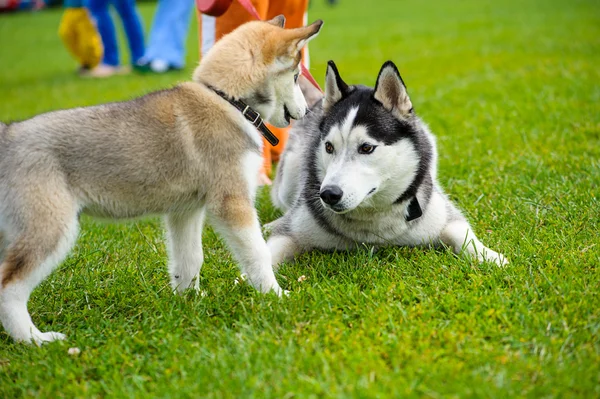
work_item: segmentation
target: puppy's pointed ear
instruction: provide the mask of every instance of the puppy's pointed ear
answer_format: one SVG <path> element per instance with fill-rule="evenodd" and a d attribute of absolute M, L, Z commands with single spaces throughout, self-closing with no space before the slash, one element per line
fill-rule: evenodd
<path fill-rule="evenodd" d="M 407 92 L 406 87 L 401 77 L 397 68 L 393 62 L 387 61 L 382 67 L 379 73 L 375 89 L 374 98 L 378 101 L 389 111 L 399 118 L 408 118 L 413 111 L 412 104 Z"/>
<path fill-rule="evenodd" d="M 323 20 L 317 20 L 309 25 L 301 28 L 297 28 L 292 31 L 292 35 L 296 35 L 295 45 L 295 49 L 292 51 L 299 52 L 308 42 L 317 37 L 323 25 Z"/>
<path fill-rule="evenodd" d="M 279 15 L 270 20 L 266 21 L 267 22 L 275 26 L 279 27 L 284 28 L 286 20 L 284 15 L 282 14 Z"/>
<path fill-rule="evenodd" d="M 323 106 L 325 112 L 327 112 L 348 93 L 348 86 L 341 78 L 334 62 L 330 60 L 328 63 L 326 74 L 325 91 Z"/>
<path fill-rule="evenodd" d="M 265 51 L 267 63 L 272 60 L 271 55 L 276 58 L 275 70 L 280 71 L 297 66 L 301 60 L 301 50 L 308 42 L 317 37 L 324 21 L 318 20 L 310 25 L 304 27 L 291 29 L 286 29 L 280 32 L 273 32 L 271 43 L 274 46 L 272 51 Z"/>

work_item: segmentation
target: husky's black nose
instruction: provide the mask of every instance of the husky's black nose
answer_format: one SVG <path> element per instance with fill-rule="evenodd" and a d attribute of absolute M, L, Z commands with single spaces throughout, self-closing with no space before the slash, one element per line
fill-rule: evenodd
<path fill-rule="evenodd" d="M 334 205 L 338 203 L 343 196 L 343 192 L 339 186 L 335 186 L 327 186 L 323 188 L 320 192 L 320 197 L 326 204 L 330 205 Z"/>

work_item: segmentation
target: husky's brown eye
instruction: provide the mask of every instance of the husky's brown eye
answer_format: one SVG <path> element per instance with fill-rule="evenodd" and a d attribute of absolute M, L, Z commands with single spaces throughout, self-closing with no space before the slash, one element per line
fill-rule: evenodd
<path fill-rule="evenodd" d="M 325 144 L 325 148 L 326 152 L 330 154 L 333 153 L 334 149 L 333 145 L 330 142 L 326 142 Z"/>
<path fill-rule="evenodd" d="M 359 147 L 358 152 L 362 154 L 371 154 L 374 150 L 376 147 L 376 146 L 368 144 L 369 143 L 364 143 Z"/>

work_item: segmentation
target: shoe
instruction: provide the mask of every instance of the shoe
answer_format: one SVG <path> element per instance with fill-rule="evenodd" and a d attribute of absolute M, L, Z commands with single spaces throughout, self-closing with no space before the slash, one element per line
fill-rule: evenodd
<path fill-rule="evenodd" d="M 164 73 L 170 70 L 170 66 L 169 63 L 163 60 L 159 59 L 155 59 L 150 62 L 150 69 L 152 72 L 159 73 Z"/>
<path fill-rule="evenodd" d="M 83 65 L 78 68 L 77 73 L 80 77 L 84 77 L 88 76 L 92 68 L 86 65 Z"/>
<path fill-rule="evenodd" d="M 113 66 L 105 64 L 101 64 L 90 70 L 87 74 L 83 75 L 86 77 L 97 78 L 105 78 L 117 75 L 123 75 L 129 73 L 130 71 L 129 67 Z"/>
<path fill-rule="evenodd" d="M 150 60 L 144 59 L 146 58 L 142 58 L 133 64 L 133 69 L 138 72 L 144 73 L 151 72 L 150 65 Z"/>

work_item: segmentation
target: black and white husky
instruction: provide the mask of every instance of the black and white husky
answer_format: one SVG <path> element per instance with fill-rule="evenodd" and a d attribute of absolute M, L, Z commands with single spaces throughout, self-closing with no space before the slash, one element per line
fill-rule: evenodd
<path fill-rule="evenodd" d="M 493 262 L 501 266 L 508 263 L 504 256 L 484 246 L 474 234 L 467 220 L 446 196 L 437 181 L 437 154 L 435 138 L 414 111 L 405 86 L 396 66 L 388 61 L 382 66 L 374 89 L 362 86 L 349 86 L 342 80 L 334 63 L 330 61 L 327 68 L 325 96 L 312 107 L 312 112 L 292 129 L 287 146 L 282 156 L 271 193 L 273 204 L 287 213 L 268 226 L 272 233 L 268 241 L 274 266 L 300 253 L 314 249 L 343 250 L 355 248 L 357 244 L 412 246 L 447 245 L 457 253 L 464 253 L 481 261 Z"/>

